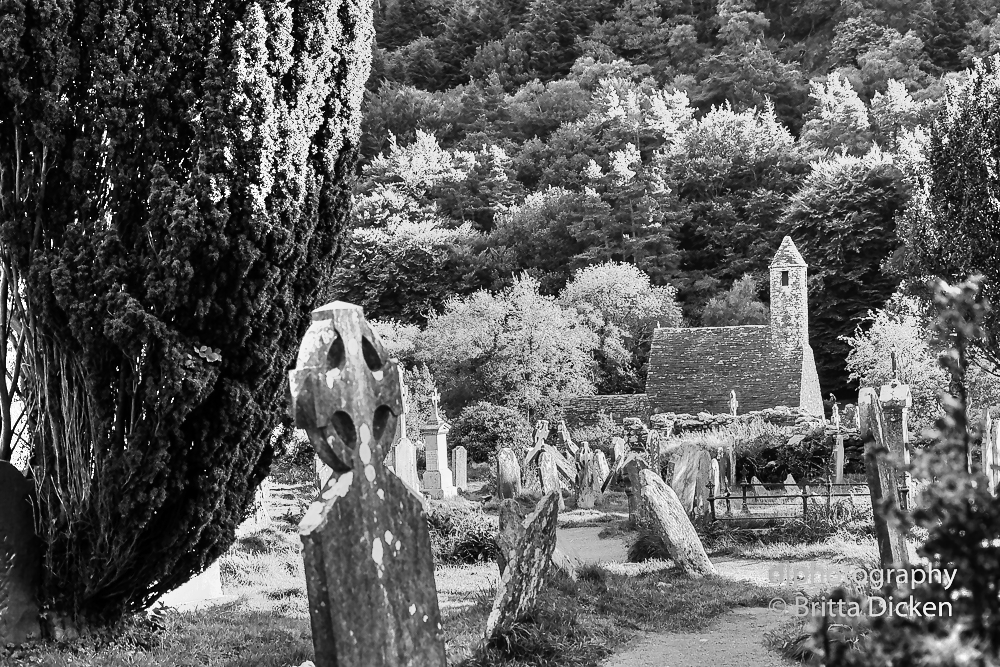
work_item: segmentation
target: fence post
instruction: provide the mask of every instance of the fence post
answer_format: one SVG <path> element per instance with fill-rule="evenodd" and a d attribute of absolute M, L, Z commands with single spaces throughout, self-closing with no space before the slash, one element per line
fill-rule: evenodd
<path fill-rule="evenodd" d="M 747 501 L 747 489 L 748 485 L 745 481 L 742 485 L 742 513 L 749 513 Z"/>
<path fill-rule="evenodd" d="M 803 482 L 803 487 L 802 495 L 803 503 L 803 518 L 805 518 L 807 514 L 808 510 L 808 483 Z"/>
<path fill-rule="evenodd" d="M 826 481 L 827 485 L 827 518 L 830 519 L 832 510 L 832 482 L 829 474 Z"/>
<path fill-rule="evenodd" d="M 732 512 L 731 511 L 731 505 L 730 501 L 731 497 L 731 490 L 727 487 L 726 494 L 726 516 L 731 516 Z"/>
<path fill-rule="evenodd" d="M 710 505 L 711 519 L 713 522 L 716 521 L 715 496 L 714 498 L 714 485 L 710 479 L 707 485 L 709 493 L 708 500 Z"/>

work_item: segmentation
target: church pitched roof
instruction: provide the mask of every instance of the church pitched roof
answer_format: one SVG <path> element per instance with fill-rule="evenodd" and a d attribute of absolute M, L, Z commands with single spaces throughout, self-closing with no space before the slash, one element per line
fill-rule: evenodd
<path fill-rule="evenodd" d="M 686 412 L 703 411 L 711 413 L 729 412 L 730 391 L 736 390 L 740 413 L 774 407 L 778 405 L 798 406 L 800 401 L 802 359 L 789 359 L 773 352 L 770 327 L 765 325 L 691 328 L 661 328 L 654 331 L 645 391 L 655 412 Z"/>
<path fill-rule="evenodd" d="M 771 267 L 780 266 L 798 266 L 805 267 L 807 265 L 790 236 L 785 236 L 779 248 L 770 265 Z"/>

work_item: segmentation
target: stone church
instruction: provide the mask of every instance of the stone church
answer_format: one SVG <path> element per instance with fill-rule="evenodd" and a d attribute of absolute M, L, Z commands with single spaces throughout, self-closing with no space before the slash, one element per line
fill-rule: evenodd
<path fill-rule="evenodd" d="M 785 236 L 770 266 L 770 325 L 687 328 L 657 328 L 653 334 L 646 387 L 650 413 L 716 413 L 729 412 L 730 391 L 735 390 L 741 413 L 782 405 L 801 408 L 816 415 L 823 415 L 822 397 L 813 352 L 810 346 L 807 289 L 807 265 L 790 237 Z"/>

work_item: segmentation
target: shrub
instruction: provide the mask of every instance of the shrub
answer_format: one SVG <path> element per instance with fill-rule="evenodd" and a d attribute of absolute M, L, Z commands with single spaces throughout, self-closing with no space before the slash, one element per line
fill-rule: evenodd
<path fill-rule="evenodd" d="M 479 505 L 460 499 L 450 500 L 428 503 L 428 525 L 430 532 L 432 551 L 435 561 L 441 563 L 474 563 L 494 560 L 498 549 L 496 540 L 497 528 L 496 519 L 485 514 Z"/>
<path fill-rule="evenodd" d="M 524 416 L 510 408 L 486 402 L 478 402 L 465 408 L 453 423 L 448 438 L 454 446 L 464 446 L 468 453 L 469 461 L 477 463 L 486 462 L 495 457 L 496 453 L 503 447 L 509 447 L 517 453 L 523 453 L 531 440 L 531 428 Z"/>

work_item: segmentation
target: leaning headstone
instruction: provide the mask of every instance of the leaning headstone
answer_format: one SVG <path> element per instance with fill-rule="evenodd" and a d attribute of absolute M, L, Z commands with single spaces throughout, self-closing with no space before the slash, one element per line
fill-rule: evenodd
<path fill-rule="evenodd" d="M 546 495 L 555 492 L 558 497 L 558 507 L 561 512 L 565 507 L 561 492 L 561 487 L 559 479 L 559 474 L 553 454 L 546 450 L 542 450 L 538 455 L 539 471 L 539 479 L 542 492 Z"/>
<path fill-rule="evenodd" d="M 757 476 L 752 476 L 749 493 L 755 497 L 761 499 L 767 498 L 770 495 Z"/>
<path fill-rule="evenodd" d="M 498 628 L 516 620 L 532 609 L 536 605 L 537 597 L 544 585 L 555 547 L 558 518 L 558 493 L 550 493 L 540 500 L 535 510 L 525 521 L 524 533 L 507 562 L 498 593 L 488 618 L 485 633 L 487 641 L 491 639 Z"/>
<path fill-rule="evenodd" d="M 692 524 L 674 491 L 657 475 L 649 469 L 639 471 L 639 494 L 649 519 L 648 523 L 663 542 L 672 560 L 684 570 L 687 575 L 697 577 L 716 573 Z"/>
<path fill-rule="evenodd" d="M 356 305 L 336 302 L 313 311 L 312 321 L 300 347 L 296 369 L 289 373 L 293 413 L 297 426 L 308 430 L 312 441 L 319 444 L 318 453 L 335 475 L 306 513 L 300 527 L 316 664 L 326 667 L 377 667 L 416 666 L 445 667 L 446 658 L 427 521 L 420 498 L 382 464 L 401 412 L 398 370 Z"/>
<path fill-rule="evenodd" d="M 0 647 L 10 644 L 20 644 L 40 637 L 39 608 L 37 597 L 41 581 L 42 541 L 36 536 L 33 514 L 34 487 L 15 466 L 5 461 L 0 461 Z"/>
<path fill-rule="evenodd" d="M 520 504 L 516 500 L 508 499 L 501 501 L 499 511 L 499 530 L 497 542 L 498 549 L 496 559 L 501 576 L 504 574 L 506 567 L 516 550 L 517 546 L 523 538 L 526 528 L 526 518 Z M 561 571 L 573 580 L 577 580 L 576 563 L 557 548 L 552 553 L 552 564 L 556 569 Z"/>
<path fill-rule="evenodd" d="M 881 566 L 885 568 L 908 564 L 909 560 L 908 547 L 905 534 L 886 518 L 899 504 L 896 475 L 884 453 L 892 450 L 886 440 L 885 423 L 882 408 L 874 389 L 864 388 L 860 391 L 858 407 L 859 430 L 865 443 L 865 460 L 866 474 L 872 503 L 874 524 Z"/>
<path fill-rule="evenodd" d="M 514 498 L 522 493 L 521 471 L 516 454 L 509 448 L 502 448 L 497 455 L 496 494 L 498 499 Z"/>
<path fill-rule="evenodd" d="M 561 420 L 557 428 L 564 447 L 569 455 L 575 457 L 579 451 L 579 447 L 574 443 L 564 420 Z"/>
<path fill-rule="evenodd" d="M 421 428 L 421 434 L 424 440 L 426 469 L 423 478 L 423 486 L 425 494 L 431 498 L 439 499 L 456 496 L 457 492 L 453 480 L 452 473 L 448 466 L 447 447 L 447 436 L 450 426 L 441 419 L 439 411 L 439 402 L 440 396 L 436 391 L 431 395 L 432 407 L 429 419 Z"/>
<path fill-rule="evenodd" d="M 404 435 L 394 448 L 395 465 L 393 471 L 396 476 L 401 480 L 415 493 L 419 495 L 420 491 L 419 477 L 417 467 L 416 452 L 416 448 L 414 444 L 409 438 Z"/>
<path fill-rule="evenodd" d="M 461 445 L 452 450 L 452 470 L 454 474 L 455 488 L 461 491 L 468 491 L 467 470 L 467 449 Z"/>

